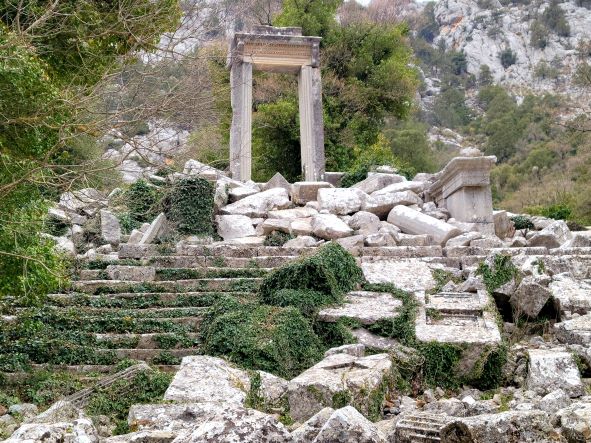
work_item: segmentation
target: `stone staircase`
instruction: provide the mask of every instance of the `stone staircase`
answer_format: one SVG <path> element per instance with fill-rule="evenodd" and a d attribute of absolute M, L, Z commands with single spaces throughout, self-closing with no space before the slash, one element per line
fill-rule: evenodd
<path fill-rule="evenodd" d="M 165 250 L 161 245 L 136 245 L 122 244 L 117 255 L 97 255 L 81 263 L 80 268 L 69 292 L 49 295 L 47 303 L 54 316 L 63 322 L 65 346 L 80 347 L 77 333 L 94 335 L 94 358 L 85 352 L 62 368 L 79 371 L 108 371 L 119 360 L 129 358 L 167 367 L 177 365 L 180 357 L 200 353 L 198 333 L 204 312 L 224 294 L 230 294 L 244 300 L 253 299 L 262 279 L 270 270 L 303 256 L 313 254 L 317 248 L 294 248 L 235 245 L 212 246 L 181 244 L 174 250 Z M 484 259 L 484 251 L 461 250 L 465 255 L 459 254 L 456 248 L 433 246 L 399 247 L 359 248 L 352 251 L 370 283 L 393 283 L 401 289 L 414 292 L 421 305 L 417 323 L 418 336 L 428 335 L 456 337 L 458 327 L 468 326 L 462 339 L 475 343 L 498 342 L 499 336 L 493 320 L 484 308 L 487 301 L 485 294 L 433 294 L 425 301 L 424 293 L 435 286 L 433 270 L 440 269 L 461 275 Z M 487 250 L 489 254 L 501 253 L 511 255 L 538 256 L 562 271 L 571 271 L 582 280 L 590 278 L 591 248 L 577 248 L 549 251 L 544 248 L 504 248 Z M 350 301 L 358 298 L 361 306 L 371 302 L 363 299 L 367 293 L 349 294 Z M 388 308 L 389 316 L 397 308 L 378 302 L 380 294 L 369 294 L 377 298 L 374 305 Z M 34 367 L 43 366 L 44 361 L 32 361 Z M 383 345 L 389 347 L 388 340 L 382 338 Z M 344 316 L 350 306 L 344 305 Z M 341 312 L 327 312 L 337 315 Z"/>

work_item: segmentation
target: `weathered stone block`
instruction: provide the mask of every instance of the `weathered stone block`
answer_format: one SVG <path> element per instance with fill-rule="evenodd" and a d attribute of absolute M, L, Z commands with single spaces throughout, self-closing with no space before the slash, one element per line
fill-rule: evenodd
<path fill-rule="evenodd" d="M 266 217 L 269 211 L 288 208 L 291 205 L 287 191 L 282 188 L 274 188 L 269 190 L 246 197 L 236 202 L 226 206 L 221 209 L 221 214 L 232 215 L 242 215 L 250 217 Z"/>
<path fill-rule="evenodd" d="M 585 387 L 581 380 L 579 371 L 572 354 L 562 349 L 544 350 L 546 349 L 531 349 L 528 351 L 529 357 L 529 361 L 528 374 L 526 382 L 528 389 L 532 390 L 541 395 L 545 395 L 557 389 L 562 389 L 572 397 L 576 397 L 584 395 Z"/>
<path fill-rule="evenodd" d="M 368 195 L 359 189 L 353 188 L 323 188 L 318 190 L 318 202 L 320 206 L 320 211 L 325 210 L 331 213 L 339 215 L 345 215 L 360 211 L 363 203 Z"/>
<path fill-rule="evenodd" d="M 336 322 L 342 318 L 349 318 L 357 321 L 364 325 L 370 325 L 376 323 L 377 321 L 396 317 L 399 315 L 398 311 L 403 304 L 399 299 L 395 299 L 390 293 L 384 293 L 364 291 L 354 291 L 347 294 L 345 298 L 345 304 L 340 306 L 325 308 L 320 311 L 318 315 L 320 320 L 327 322 Z"/>
<path fill-rule="evenodd" d="M 314 235 L 320 238 L 329 240 L 347 237 L 353 234 L 353 230 L 344 222 L 335 215 L 331 214 L 318 214 L 314 216 L 313 215 L 311 224 Z"/>
<path fill-rule="evenodd" d="M 303 205 L 309 202 L 317 201 L 317 196 L 319 189 L 327 188 L 331 188 L 334 186 L 330 183 L 326 182 L 295 182 L 292 186 L 292 192 L 291 190 L 292 199 L 294 203 L 299 205 Z"/>
<path fill-rule="evenodd" d="M 252 221 L 249 217 L 241 215 L 222 215 L 216 216 L 217 230 L 219 235 L 225 240 L 229 240 L 256 235 L 255 229 L 252 224 Z"/>
<path fill-rule="evenodd" d="M 155 281 L 155 268 L 151 266 L 130 266 L 112 265 L 108 265 L 106 269 L 109 278 L 113 280 L 130 281 Z"/>

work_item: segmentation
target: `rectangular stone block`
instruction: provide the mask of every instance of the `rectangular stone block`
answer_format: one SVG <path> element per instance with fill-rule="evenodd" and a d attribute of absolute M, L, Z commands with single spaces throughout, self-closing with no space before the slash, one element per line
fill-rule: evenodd
<path fill-rule="evenodd" d="M 324 188 L 331 188 L 334 186 L 327 182 L 312 182 L 306 181 L 304 182 L 297 182 L 293 183 L 292 188 L 292 199 L 293 203 L 300 205 L 304 205 L 305 203 L 313 201 L 317 201 L 318 190 Z"/>

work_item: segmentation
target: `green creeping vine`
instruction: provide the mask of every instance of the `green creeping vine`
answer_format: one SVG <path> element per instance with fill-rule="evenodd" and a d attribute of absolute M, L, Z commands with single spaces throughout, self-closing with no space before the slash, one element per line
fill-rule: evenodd
<path fill-rule="evenodd" d="M 286 242 L 295 238 L 294 236 L 290 234 L 277 231 L 273 231 L 272 233 L 265 238 L 264 245 L 265 246 L 279 247 L 284 245 Z"/>
<path fill-rule="evenodd" d="M 376 284 L 366 284 L 363 285 L 363 289 L 367 291 L 384 292 L 389 292 L 393 297 L 402 301 L 402 306 L 399 311 L 399 315 L 395 318 L 379 321 L 367 328 L 371 332 L 377 335 L 396 339 L 406 346 L 413 346 L 415 343 L 415 321 L 417 313 L 418 303 L 415 298 L 411 293 L 398 289 L 395 285 L 386 283 Z"/>
<path fill-rule="evenodd" d="M 487 290 L 491 295 L 496 290 L 513 279 L 519 279 L 519 272 L 511 260 L 511 257 L 506 255 L 499 254 L 494 256 L 492 268 L 484 262 L 480 263 L 476 273 L 482 276 Z"/>

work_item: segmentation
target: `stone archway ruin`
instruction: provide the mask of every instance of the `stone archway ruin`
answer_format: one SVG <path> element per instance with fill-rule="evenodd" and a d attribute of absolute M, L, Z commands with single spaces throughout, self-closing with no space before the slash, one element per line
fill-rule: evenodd
<path fill-rule="evenodd" d="M 257 26 L 253 33 L 236 33 L 231 45 L 230 52 L 232 119 L 230 138 L 230 169 L 233 179 L 247 181 L 251 179 L 252 152 L 252 69 L 269 72 L 292 73 L 298 75 L 299 108 L 302 174 L 306 181 L 320 181 L 324 179 L 325 167 L 323 119 L 321 80 L 319 64 L 319 46 L 321 38 L 302 36 L 300 28 L 276 28 L 269 26 Z"/>

